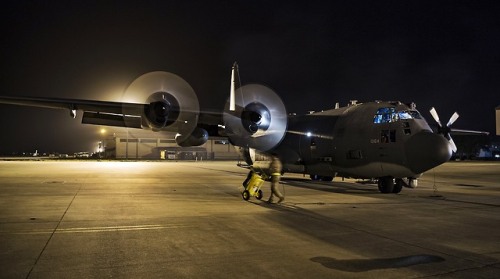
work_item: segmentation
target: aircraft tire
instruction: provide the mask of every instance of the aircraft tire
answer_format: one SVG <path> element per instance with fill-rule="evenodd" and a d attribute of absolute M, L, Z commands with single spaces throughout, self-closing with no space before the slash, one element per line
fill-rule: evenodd
<path fill-rule="evenodd" d="M 320 180 L 322 181 L 326 181 L 329 182 L 333 181 L 334 177 L 332 176 L 320 176 Z"/>
<path fill-rule="evenodd" d="M 394 185 L 394 179 L 391 177 L 382 177 L 378 179 L 378 188 L 381 193 L 393 193 Z"/>
<path fill-rule="evenodd" d="M 316 181 L 320 179 L 320 176 L 315 174 L 310 174 L 310 179 L 314 181 Z"/>
<path fill-rule="evenodd" d="M 396 179 L 396 181 L 393 188 L 392 193 L 398 194 L 399 193 L 400 193 L 403 187 L 403 181 L 400 179 Z"/>
<path fill-rule="evenodd" d="M 249 200 L 250 196 L 250 194 L 248 190 L 244 190 L 242 194 L 243 199 L 247 201 Z"/>
<path fill-rule="evenodd" d="M 263 191 L 262 190 L 258 190 L 256 197 L 256 199 L 261 200 L 263 196 Z"/>

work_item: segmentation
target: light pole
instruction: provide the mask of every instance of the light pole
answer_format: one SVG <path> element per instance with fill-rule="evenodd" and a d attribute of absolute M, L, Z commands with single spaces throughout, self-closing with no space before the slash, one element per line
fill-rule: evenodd
<path fill-rule="evenodd" d="M 105 139 L 106 129 L 102 128 L 101 128 L 100 132 L 102 141 L 101 139 L 99 146 L 99 158 L 102 158 L 105 151 Z"/>

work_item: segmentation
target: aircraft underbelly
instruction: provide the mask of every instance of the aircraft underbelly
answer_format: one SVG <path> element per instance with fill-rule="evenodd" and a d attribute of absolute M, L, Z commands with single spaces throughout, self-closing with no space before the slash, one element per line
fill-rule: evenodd
<path fill-rule="evenodd" d="M 332 176 L 332 177 L 336 176 L 335 173 L 333 166 L 331 163 L 325 163 L 308 164 L 306 167 L 306 172 L 310 174 L 314 174 L 324 176 Z"/>
<path fill-rule="evenodd" d="M 398 178 L 411 177 L 415 175 L 412 171 L 405 167 L 400 165 L 396 164 L 381 162 L 372 162 L 367 164 L 351 167 L 345 167 L 335 166 L 334 168 L 335 172 L 337 172 L 342 175 L 355 178 L 374 178 L 386 176 L 390 176 Z"/>
<path fill-rule="evenodd" d="M 389 163 L 383 162 L 382 164 L 381 162 L 382 172 L 383 176 L 390 176 L 398 178 L 409 177 L 411 177 L 415 175 L 409 168 L 404 166 L 400 164 Z"/>

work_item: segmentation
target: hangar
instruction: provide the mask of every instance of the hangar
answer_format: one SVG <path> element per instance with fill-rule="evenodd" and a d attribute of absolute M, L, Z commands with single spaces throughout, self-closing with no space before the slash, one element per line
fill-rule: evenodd
<path fill-rule="evenodd" d="M 104 145 L 101 147 L 106 158 L 126 159 L 153 159 L 176 160 L 238 160 L 239 154 L 226 138 L 210 138 L 204 145 L 193 147 L 180 147 L 176 144 L 175 137 L 175 133 L 153 132 L 145 130 L 132 130 L 127 129 L 123 130 L 116 130 L 102 139 Z"/>

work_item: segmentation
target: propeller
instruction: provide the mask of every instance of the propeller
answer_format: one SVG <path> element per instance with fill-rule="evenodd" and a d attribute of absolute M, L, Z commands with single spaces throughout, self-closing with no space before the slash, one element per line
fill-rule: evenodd
<path fill-rule="evenodd" d="M 448 140 L 453 152 L 457 152 L 457 148 L 456 145 L 451 137 L 450 133 L 451 129 L 451 125 L 459 118 L 459 114 L 456 112 L 453 113 L 446 125 L 447 126 L 443 126 L 440 121 L 438 114 L 435 108 L 433 106 L 430 110 L 430 113 L 435 121 L 437 122 L 438 126 L 438 133 L 442 134 L 447 140 Z"/>
<path fill-rule="evenodd" d="M 223 116 L 226 130 L 225 131 L 231 141 L 235 145 L 245 147 L 254 148 L 261 151 L 268 151 L 277 145 L 283 138 L 286 132 L 287 124 L 287 115 L 285 107 L 280 97 L 269 87 L 259 84 L 247 84 L 237 89 L 238 93 L 233 100 L 230 99 L 226 104 Z"/>
<path fill-rule="evenodd" d="M 141 120 L 140 127 L 147 129 L 160 130 L 165 127 L 176 128 L 184 134 L 189 134 L 196 128 L 197 116 L 199 113 L 199 106 L 198 99 L 192 87 L 182 78 L 172 73 L 161 71 L 155 71 L 142 75 L 130 83 L 123 93 L 122 98 L 123 105 L 122 112 L 125 115 L 141 115 Z M 129 117 L 125 117 L 125 125 L 128 127 L 137 128 L 137 118 Z M 142 111 L 137 111 L 139 106 L 130 106 L 125 103 L 137 104 L 142 104 Z"/>

